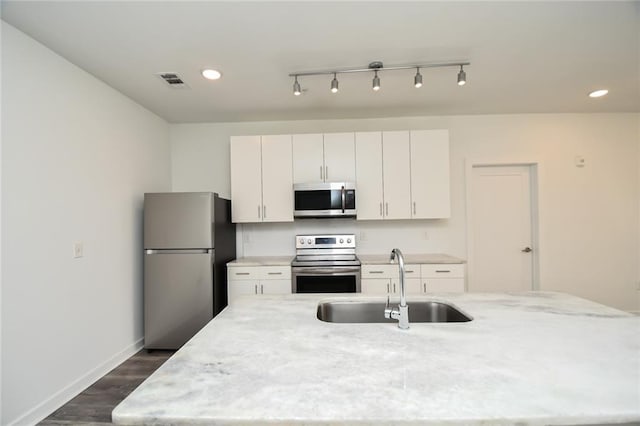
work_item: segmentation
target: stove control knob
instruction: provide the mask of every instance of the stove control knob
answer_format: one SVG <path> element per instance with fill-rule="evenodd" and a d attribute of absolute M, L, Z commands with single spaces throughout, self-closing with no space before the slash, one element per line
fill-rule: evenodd
<path fill-rule="evenodd" d="M 307 241 L 308 244 L 311 244 L 312 242 L 311 238 L 310 240 L 309 238 Z"/>
<path fill-rule="evenodd" d="M 339 241 L 341 244 L 344 243 L 344 239 L 341 238 Z"/>
<path fill-rule="evenodd" d="M 349 237 L 347 240 L 347 243 L 351 243 L 351 239 Z"/>
<path fill-rule="evenodd" d="M 300 244 L 304 244 L 305 242 L 305 240 L 301 238 L 299 241 Z"/>

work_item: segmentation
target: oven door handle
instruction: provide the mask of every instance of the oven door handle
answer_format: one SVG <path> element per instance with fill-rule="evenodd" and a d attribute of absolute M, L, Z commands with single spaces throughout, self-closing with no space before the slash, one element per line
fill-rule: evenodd
<path fill-rule="evenodd" d="M 360 272 L 360 268 L 342 268 L 340 267 L 322 268 L 304 267 L 302 268 L 293 268 L 295 273 L 299 275 L 308 275 L 312 274 L 327 275 L 338 274 L 351 273 L 355 273 Z"/>
<path fill-rule="evenodd" d="M 345 213 L 346 203 L 346 195 L 345 186 L 342 186 L 341 189 L 341 195 L 342 209 L 342 213 Z"/>

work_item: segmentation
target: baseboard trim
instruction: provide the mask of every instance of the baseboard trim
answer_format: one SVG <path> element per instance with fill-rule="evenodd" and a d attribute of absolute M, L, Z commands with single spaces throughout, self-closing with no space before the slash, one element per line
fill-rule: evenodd
<path fill-rule="evenodd" d="M 34 425 L 41 421 L 103 376 L 143 348 L 143 338 L 140 338 L 132 344 L 114 355 L 79 378 L 16 419 L 8 423 L 8 426 L 15 426 Z"/>

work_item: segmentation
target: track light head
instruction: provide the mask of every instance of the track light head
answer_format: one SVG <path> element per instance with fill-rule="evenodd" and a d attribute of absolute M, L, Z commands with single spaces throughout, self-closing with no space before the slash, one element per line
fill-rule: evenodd
<path fill-rule="evenodd" d="M 373 79 L 372 86 L 372 87 L 374 91 L 378 91 L 380 88 L 380 80 L 377 73 L 377 69 L 375 72 L 374 70 L 375 75 Z"/>
<path fill-rule="evenodd" d="M 420 73 L 419 67 L 418 69 L 417 67 L 417 72 L 414 78 L 414 85 L 417 89 L 418 88 L 422 87 L 423 83 L 422 76 Z"/>
<path fill-rule="evenodd" d="M 457 84 L 460 86 L 462 86 L 466 84 L 466 74 L 464 70 L 463 71 L 463 67 L 461 64 L 457 79 Z"/>
<path fill-rule="evenodd" d="M 300 85 L 298 82 L 297 77 L 296 75 L 293 87 L 293 92 L 295 96 L 299 96 L 301 94 L 301 90 Z"/>
<path fill-rule="evenodd" d="M 334 73 L 334 77 L 332 81 L 331 82 L 331 92 L 333 93 L 337 93 L 338 91 L 338 81 L 336 77 L 336 73 Z"/>

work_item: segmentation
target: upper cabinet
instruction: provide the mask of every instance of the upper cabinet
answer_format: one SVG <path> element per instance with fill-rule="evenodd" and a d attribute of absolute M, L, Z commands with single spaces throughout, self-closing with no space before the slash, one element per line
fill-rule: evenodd
<path fill-rule="evenodd" d="M 232 221 L 236 223 L 251 222 L 282 222 L 293 221 L 292 162 L 292 139 L 290 135 L 274 135 L 272 136 L 239 136 L 231 137 L 230 149 L 232 217 Z"/>
<path fill-rule="evenodd" d="M 357 219 L 362 220 L 419 219 L 446 218 L 450 216 L 449 175 L 449 146 L 447 130 L 428 130 L 422 131 L 366 132 L 356 134 L 356 173 Z"/>
<path fill-rule="evenodd" d="M 231 138 L 231 189 L 233 222 L 293 222 L 293 183 L 356 182 L 357 220 L 437 219 L 450 217 L 450 181 L 449 130 L 419 130 L 415 131 L 397 131 L 263 136 L 239 136 Z"/>
<path fill-rule="evenodd" d="M 411 166 L 411 218 L 418 219 L 450 218 L 450 198 L 449 135 L 448 130 L 422 130 L 410 132 Z"/>
<path fill-rule="evenodd" d="M 354 182 L 356 177 L 354 133 L 334 133 L 330 134 L 307 134 L 293 135 L 293 183 L 336 182 Z"/>

